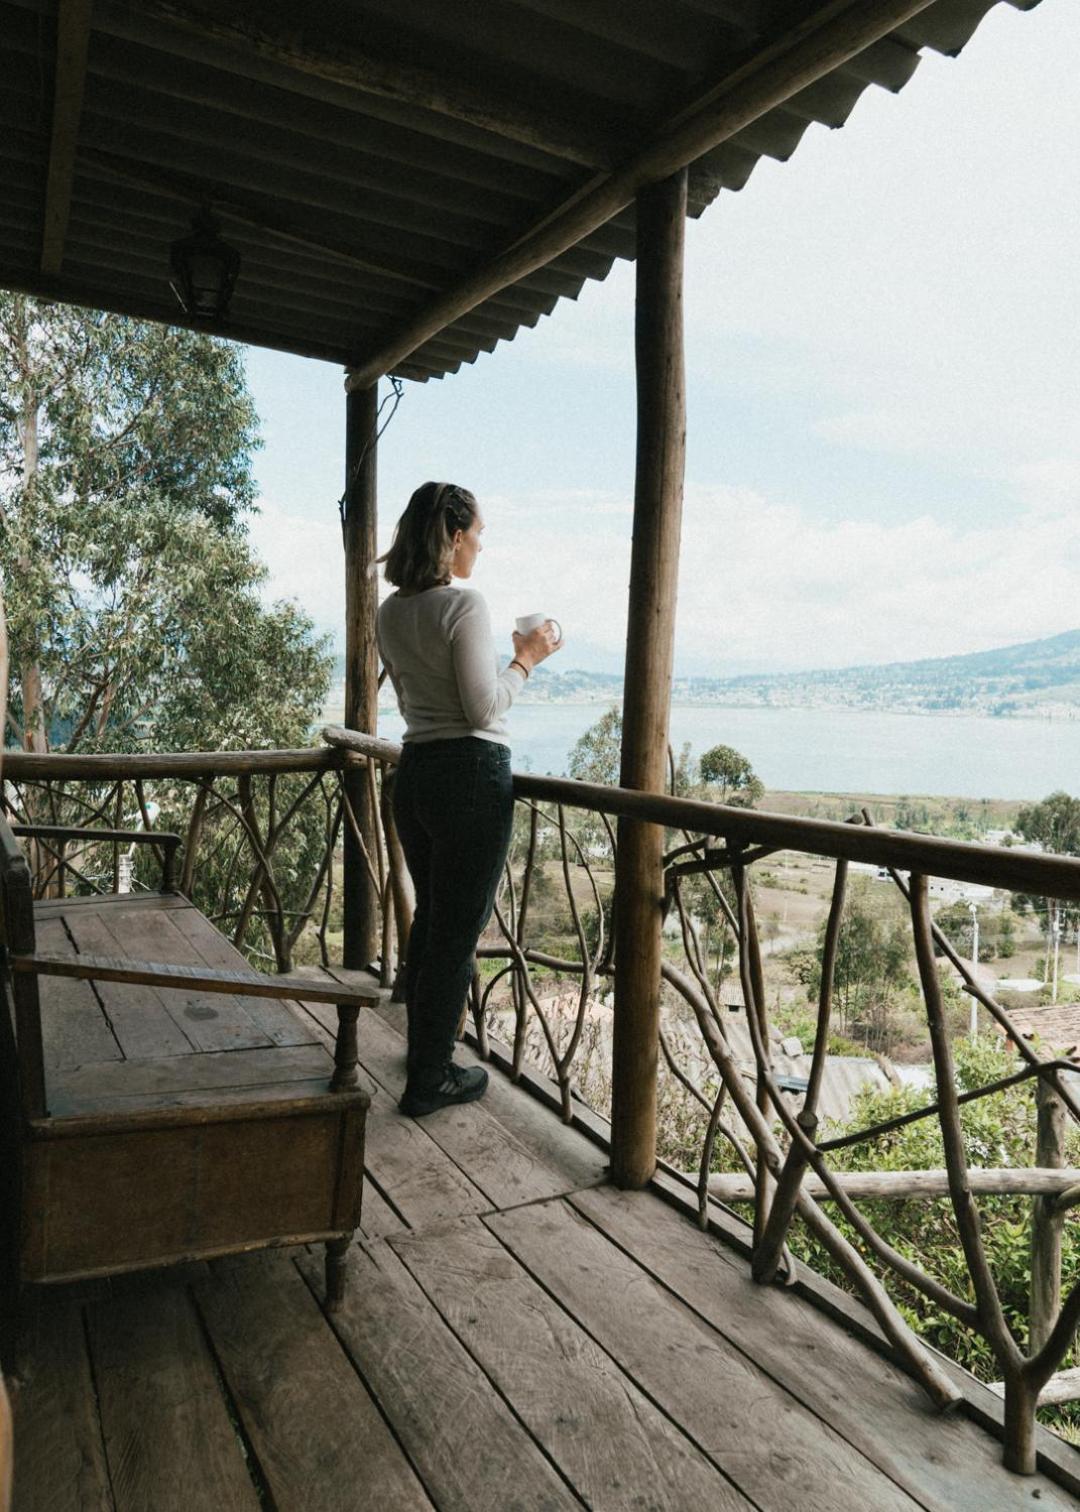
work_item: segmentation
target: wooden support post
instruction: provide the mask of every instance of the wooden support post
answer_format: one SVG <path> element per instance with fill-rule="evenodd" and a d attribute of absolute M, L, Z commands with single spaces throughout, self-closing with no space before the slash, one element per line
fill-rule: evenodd
<path fill-rule="evenodd" d="M 664 789 L 685 455 L 685 395 L 683 349 L 682 281 L 687 172 L 683 170 L 641 191 L 637 199 L 637 297 L 636 302 L 637 444 L 635 499 L 624 688 L 621 787 L 661 793 Z M 651 1178 L 656 1162 L 656 1099 L 661 951 L 662 827 L 620 818 L 616 870 L 615 917 L 615 1005 L 612 1084 L 612 1176 L 618 1186 L 641 1187 Z"/>
<path fill-rule="evenodd" d="M 338 1026 L 334 1055 L 335 1067 L 329 1090 L 336 1092 L 351 1090 L 360 1085 L 358 1066 L 358 1028 L 359 1006 L 354 1004 L 337 1004 Z"/>
<path fill-rule="evenodd" d="M 377 488 L 376 426 L 377 428 L 377 385 L 347 394 L 346 479 L 343 520 L 346 591 L 345 725 L 374 736 L 377 722 L 378 672 L 375 623 L 378 601 L 377 579 L 370 571 L 376 552 Z M 343 900 L 344 914 L 343 965 L 349 969 L 365 969 L 379 948 L 378 896 L 356 834 L 348 824 L 344 828 Z M 361 767 L 346 767 L 342 775 L 345 791 L 370 855 L 375 856 L 374 827 L 378 820 L 366 771 Z"/>
<path fill-rule="evenodd" d="M 79 127 L 83 104 L 92 16 L 92 0 L 60 0 L 57 10 L 57 49 L 52 127 L 47 179 L 40 269 L 44 275 L 58 275 L 62 265 L 72 197 Z"/>
<path fill-rule="evenodd" d="M 1062 1230 L 1065 1214 L 1058 1210 L 1053 1196 L 1036 1196 L 1033 1202 L 1029 1318 L 1029 1352 L 1033 1354 L 1045 1343 L 1057 1319 L 1061 1303 Z M 1060 1170 L 1065 1164 L 1066 1111 L 1063 1103 L 1047 1080 L 1039 1077 L 1036 1089 L 1037 1119 L 1036 1166 Z"/>

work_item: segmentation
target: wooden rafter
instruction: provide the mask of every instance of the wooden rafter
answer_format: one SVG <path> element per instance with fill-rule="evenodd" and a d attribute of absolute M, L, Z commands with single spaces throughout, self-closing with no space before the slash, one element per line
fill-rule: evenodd
<path fill-rule="evenodd" d="M 367 387 L 399 364 L 445 326 L 497 292 L 538 269 L 598 229 L 630 203 L 639 190 L 688 165 L 927 8 L 934 0 L 837 0 L 806 23 L 742 64 L 736 71 L 712 83 L 612 172 L 597 174 L 554 209 L 535 222 L 509 246 L 429 304 L 393 334 L 347 379 L 347 389 Z"/>
<path fill-rule="evenodd" d="M 92 0 L 59 0 L 57 20 L 57 46 L 53 117 L 48 169 L 40 271 L 46 275 L 58 275 L 62 264 L 71 203 L 79 125 L 83 103 L 91 22 Z"/>
<path fill-rule="evenodd" d="M 608 167 L 612 161 L 610 143 L 581 125 L 532 108 L 499 91 L 477 87 L 433 69 L 399 63 L 378 56 L 370 51 L 320 36 L 316 42 L 301 26 L 277 31 L 262 23 L 253 7 L 243 10 L 219 4 L 212 7 L 177 0 L 123 0 L 108 6 L 102 22 L 105 30 L 113 30 L 112 17 L 126 13 L 173 25 L 197 37 L 352 90 L 432 111 L 585 167 Z M 136 35 L 127 27 L 124 35 Z"/>

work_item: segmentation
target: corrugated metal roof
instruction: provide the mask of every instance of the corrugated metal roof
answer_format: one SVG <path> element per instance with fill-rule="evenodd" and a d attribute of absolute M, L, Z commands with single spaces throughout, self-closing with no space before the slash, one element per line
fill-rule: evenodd
<path fill-rule="evenodd" d="M 176 305 L 168 286 L 169 243 L 188 232 L 192 211 L 209 204 L 244 259 L 228 323 L 218 334 L 356 365 L 434 298 L 515 241 L 539 219 L 625 159 L 691 99 L 794 29 L 841 5 L 801 0 L 511 0 L 324 0 L 299 23 L 290 0 L 264 0 L 256 7 L 227 0 L 0 0 L 0 285 L 154 319 L 175 320 Z M 742 189 L 762 155 L 786 160 L 812 123 L 841 126 L 868 84 L 899 90 L 911 76 L 923 46 L 955 54 L 998 0 L 937 0 L 919 15 L 700 157 L 690 170 L 690 214 L 700 215 L 722 190 Z M 633 207 L 425 341 L 396 371 L 409 378 L 441 377 L 535 321 L 635 251 Z M 76 40 L 82 8 L 91 9 L 83 105 L 67 111 L 75 160 L 60 270 L 43 272 L 50 164 L 62 187 L 64 132 L 53 129 L 57 48 Z M 1024 10 L 1038 0 L 1006 0 Z"/>

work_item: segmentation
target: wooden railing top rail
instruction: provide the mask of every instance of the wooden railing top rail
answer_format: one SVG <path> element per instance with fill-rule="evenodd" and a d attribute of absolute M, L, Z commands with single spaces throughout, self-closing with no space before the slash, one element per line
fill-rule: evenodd
<path fill-rule="evenodd" d="M 786 849 L 1060 899 L 1080 900 L 1080 863 L 1078 859 L 878 829 L 873 826 L 798 817 L 631 790 L 569 779 L 514 773 L 514 794 L 619 817 L 634 818 L 723 839 L 731 849 L 762 846 L 772 850 Z M 332 746 L 384 761 L 397 762 L 401 753 L 400 745 L 338 726 L 327 726 L 322 736 Z"/>
<path fill-rule="evenodd" d="M 7 751 L 4 756 L 4 776 L 10 780 L 47 780 L 51 779 L 106 780 L 171 777 L 192 779 L 231 774 L 260 774 L 331 770 L 342 766 L 342 752 L 327 745 L 289 750 L 260 750 L 213 752 L 74 754 Z"/>

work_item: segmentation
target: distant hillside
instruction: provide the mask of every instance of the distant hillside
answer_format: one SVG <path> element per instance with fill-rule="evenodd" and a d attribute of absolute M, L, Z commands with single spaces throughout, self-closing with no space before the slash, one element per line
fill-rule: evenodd
<path fill-rule="evenodd" d="M 1045 639 L 972 654 L 823 671 L 731 677 L 723 679 L 675 678 L 672 688 L 673 702 L 748 707 L 829 707 L 927 713 L 977 713 L 1005 717 L 1030 716 L 1080 718 L 1080 628 Z M 537 669 L 523 696 L 528 701 L 600 702 L 621 697 L 620 677 L 576 671 L 558 673 L 545 666 Z"/>

